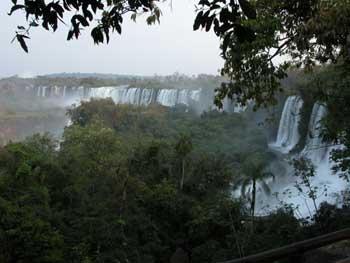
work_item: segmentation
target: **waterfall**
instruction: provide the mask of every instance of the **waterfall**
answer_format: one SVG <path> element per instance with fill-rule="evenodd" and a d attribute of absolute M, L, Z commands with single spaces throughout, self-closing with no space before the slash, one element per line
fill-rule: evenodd
<path fill-rule="evenodd" d="M 287 153 L 295 147 L 299 140 L 299 134 L 298 127 L 300 119 L 300 113 L 303 103 L 302 99 L 297 96 L 289 96 L 285 102 L 280 122 L 276 142 L 272 145 L 284 153 Z"/>
<path fill-rule="evenodd" d="M 178 104 L 183 104 L 188 105 L 189 101 L 189 90 L 181 90 L 178 95 Z"/>
<path fill-rule="evenodd" d="M 152 103 L 153 95 L 154 94 L 153 89 L 143 89 L 141 94 L 140 105 L 146 106 Z"/>
<path fill-rule="evenodd" d="M 348 188 L 349 184 L 331 171 L 334 164 L 330 159 L 331 152 L 335 147 L 326 145 L 322 140 L 321 135 L 321 119 L 327 115 L 327 108 L 319 103 L 315 103 L 312 110 L 308 127 L 308 133 L 305 142 L 305 148 L 299 153 L 294 154 L 291 158 L 296 158 L 304 156 L 310 159 L 315 169 L 315 176 L 309 178 L 311 186 L 318 190 L 316 192 L 317 197 L 316 202 L 318 206 L 325 201 L 330 203 L 337 204 L 337 199 L 343 190 Z M 308 188 L 302 184 L 302 179 L 294 176 L 294 168 L 281 158 L 281 162 L 284 162 L 284 166 L 286 170 L 285 176 L 279 176 L 276 181 L 271 186 L 271 191 L 279 193 L 278 198 L 270 196 L 261 197 L 260 199 L 263 203 L 268 204 L 270 210 L 279 207 L 281 202 L 291 204 L 297 208 L 298 214 L 304 217 L 314 213 L 314 207 L 311 199 L 307 196 Z M 284 153 L 289 152 L 297 143 L 299 138 L 298 127 L 298 123 L 300 119 L 300 111 L 302 104 L 302 100 L 296 96 L 290 96 L 285 103 L 281 118 L 276 142 L 272 146 Z M 299 192 L 295 186 L 297 182 L 303 193 Z"/>
<path fill-rule="evenodd" d="M 348 187 L 346 183 L 343 179 L 340 179 L 338 175 L 333 173 L 332 169 L 334 162 L 330 159 L 331 151 L 336 148 L 340 147 L 342 146 L 330 146 L 326 144 L 322 141 L 321 132 L 322 127 L 321 120 L 327 115 L 327 110 L 325 106 L 320 104 L 316 102 L 313 107 L 310 119 L 307 138 L 305 147 L 301 153 L 301 154 L 310 159 L 315 167 L 315 172 L 316 176 L 312 180 L 312 184 L 320 189 L 321 189 L 326 185 L 328 194 L 320 199 L 320 200 L 329 202 L 334 203 L 335 201 L 331 194 L 334 193 L 339 193 Z"/>
<path fill-rule="evenodd" d="M 158 94 L 156 101 L 161 105 L 171 107 L 176 105 L 177 103 L 177 96 L 178 90 L 174 89 L 161 89 Z"/>
<path fill-rule="evenodd" d="M 116 103 L 120 103 L 138 105 L 142 105 L 146 106 L 152 103 L 152 102 L 156 102 L 164 106 L 172 107 L 177 104 L 181 104 L 190 105 L 190 101 L 199 101 L 200 97 L 201 89 L 196 90 L 180 89 L 182 90 L 174 89 L 162 89 L 158 90 L 145 88 L 136 88 L 134 87 L 130 88 L 126 86 L 121 86 L 119 87 L 112 87 L 94 88 L 90 93 L 90 97 L 97 97 L 102 98 L 111 97 Z M 157 94 L 155 97 L 155 93 Z"/>
<path fill-rule="evenodd" d="M 200 95 L 202 90 L 200 89 L 198 90 L 194 90 L 190 91 L 190 96 L 189 96 L 191 100 L 198 102 L 200 101 Z"/>
<path fill-rule="evenodd" d="M 47 87 L 42 87 L 42 97 L 46 97 L 46 93 Z"/>
<path fill-rule="evenodd" d="M 114 87 L 108 87 L 109 93 L 109 95 L 107 96 L 102 97 L 102 98 L 111 97 L 115 103 L 119 104 L 124 103 L 126 103 L 126 96 L 128 89 L 127 91 L 127 86 L 120 86 L 116 88 Z M 103 88 L 96 88 L 92 90 L 99 89 L 105 89 Z"/>
<path fill-rule="evenodd" d="M 100 87 L 102 88 L 97 88 L 91 89 L 89 96 L 91 98 L 103 98 L 112 97 L 113 99 L 112 92 L 114 91 L 113 87 Z"/>
<path fill-rule="evenodd" d="M 124 99 L 123 103 L 135 105 L 139 105 L 140 100 L 141 90 L 140 88 L 129 88 L 126 93 L 125 99 Z"/>
<path fill-rule="evenodd" d="M 321 133 L 321 122 L 322 118 L 326 115 L 326 107 L 316 102 L 313 107 L 311 115 L 308 129 L 308 133 L 306 139 L 305 147 L 301 153 L 306 156 L 316 165 L 323 161 L 329 161 L 324 159 L 327 157 L 328 147 L 322 142 Z"/>
<path fill-rule="evenodd" d="M 187 106 L 192 106 L 202 100 L 202 89 L 199 88 L 195 89 L 184 89 L 186 88 L 178 89 L 159 89 L 151 88 L 131 87 L 128 85 L 123 85 L 119 86 L 112 86 L 88 88 L 81 86 L 77 87 L 57 86 L 51 86 L 47 87 L 43 86 L 31 87 L 27 87 L 28 91 L 37 96 L 50 98 L 61 99 L 65 105 L 69 105 L 73 103 L 78 103 L 82 100 L 94 98 L 112 98 L 116 104 L 127 104 L 147 106 L 152 103 L 157 103 L 164 106 L 173 107 L 178 104 L 183 104 Z"/>

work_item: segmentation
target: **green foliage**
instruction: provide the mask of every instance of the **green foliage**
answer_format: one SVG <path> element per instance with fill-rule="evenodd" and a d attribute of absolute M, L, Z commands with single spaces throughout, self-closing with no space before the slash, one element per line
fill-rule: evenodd
<path fill-rule="evenodd" d="M 275 175 L 268 171 L 266 167 L 268 162 L 267 161 L 271 154 L 265 153 L 258 153 L 251 154 L 241 165 L 240 170 L 240 176 L 236 180 L 235 185 L 241 188 L 241 194 L 243 198 L 247 198 L 250 204 L 251 217 L 252 223 L 254 222 L 255 212 L 256 198 L 258 191 L 262 191 L 270 195 L 270 189 L 268 184 L 264 181 L 271 178 L 274 179 Z M 259 188 L 259 184 L 261 185 Z"/>
<path fill-rule="evenodd" d="M 307 70 L 312 70 L 317 63 L 324 64 L 329 63 L 348 63 L 349 57 L 350 34 L 349 29 L 350 6 L 347 0 L 324 1 L 320 0 L 312 0 L 308 1 L 300 0 L 295 1 L 281 0 L 233 1 L 225 0 L 199 1 L 198 13 L 194 25 L 194 29 L 204 28 L 208 31 L 212 27 L 215 33 L 222 41 L 222 55 L 225 60 L 225 64 L 222 70 L 223 75 L 230 77 L 231 83 L 223 83 L 217 94 L 216 104 L 220 105 L 225 96 L 232 97 L 238 97 L 238 101 L 245 104 L 253 98 L 256 107 L 273 105 L 276 103 L 275 96 L 280 90 L 280 80 L 286 77 L 287 70 L 292 66 L 303 67 Z M 282 56 L 284 61 L 278 64 L 274 60 L 278 56 Z"/>
<path fill-rule="evenodd" d="M 116 106 L 108 99 L 85 102 L 68 113 L 74 116 L 72 125 L 66 128 L 60 145 L 47 135 L 36 135 L 19 143 L 11 143 L 0 149 L 0 262 L 144 262 L 148 263 L 165 262 L 179 254 L 195 263 L 223 261 L 283 245 L 303 238 L 301 226 L 290 210 L 281 210 L 265 218 L 255 219 L 254 234 L 246 218 L 251 215 L 244 201 L 232 198 L 232 183 L 243 173 L 262 181 L 265 163 L 271 156 L 265 153 L 267 145 L 261 133 L 244 114 L 207 113 L 200 116 L 177 109 L 168 109 L 157 106 L 146 108 L 133 108 L 129 106 Z M 179 179 L 182 175 L 181 162 L 186 157 L 186 172 L 183 187 L 179 189 Z M 334 227 L 320 215 L 319 219 L 322 224 Z M 316 227 L 310 230 L 311 236 L 318 231 Z M 348 221 L 338 221 L 345 226 Z"/>

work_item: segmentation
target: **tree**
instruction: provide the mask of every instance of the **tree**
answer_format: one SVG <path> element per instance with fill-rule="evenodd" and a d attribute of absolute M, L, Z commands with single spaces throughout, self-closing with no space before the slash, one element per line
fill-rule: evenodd
<path fill-rule="evenodd" d="M 192 151 L 193 147 L 192 143 L 191 138 L 190 136 L 185 134 L 181 134 L 179 139 L 175 146 L 175 150 L 178 157 L 180 158 L 181 162 L 181 171 L 180 190 L 182 190 L 183 189 L 185 177 L 185 164 L 186 158 L 191 151 Z"/>
<path fill-rule="evenodd" d="M 255 102 L 255 107 L 266 106 L 276 103 L 275 96 L 281 89 L 280 80 L 286 77 L 287 70 L 292 66 L 304 67 L 306 69 L 311 69 L 317 64 L 335 63 L 348 64 L 350 60 L 350 5 L 347 0 L 333 0 L 329 1 L 317 0 L 257 0 L 253 1 L 241 0 L 203 0 L 199 2 L 198 13 L 194 25 L 194 29 L 204 28 L 208 31 L 213 27 L 215 34 L 222 39 L 222 55 L 225 60 L 225 64 L 222 73 L 230 78 L 230 83 L 223 83 L 217 94 L 216 102 L 220 105 L 225 96 L 237 98 L 238 102 L 245 104 L 252 98 Z M 273 59 L 282 56 L 283 62 L 279 64 Z"/>
<path fill-rule="evenodd" d="M 50 195 L 47 187 L 42 179 L 44 172 L 42 168 L 52 155 L 52 141 L 47 140 L 47 137 L 42 137 L 36 136 L 23 143 L 10 143 L 5 148 L 0 150 L 0 189 L 1 193 L 0 200 L 0 261 L 5 263 L 10 262 L 63 262 L 62 252 L 61 247 L 63 242 L 63 238 L 60 232 L 55 228 L 54 224 L 53 211 L 50 206 Z"/>
<path fill-rule="evenodd" d="M 294 174 L 297 179 L 295 186 L 299 194 L 311 199 L 314 207 L 313 214 L 309 209 L 310 216 L 311 218 L 315 212 L 315 217 L 317 217 L 318 211 L 317 199 L 322 196 L 327 194 L 327 186 L 326 184 L 321 187 L 319 186 L 313 185 L 312 180 L 316 175 L 315 172 L 315 168 L 311 161 L 304 157 L 299 158 L 292 159 L 292 163 L 294 170 Z"/>
<path fill-rule="evenodd" d="M 266 180 L 271 178 L 274 179 L 274 174 L 266 170 L 266 159 L 261 154 L 257 154 L 253 156 L 246 159 L 243 163 L 240 170 L 240 176 L 235 183 L 236 187 L 241 187 L 241 193 L 243 197 L 247 197 L 250 203 L 251 218 L 252 226 L 254 223 L 255 212 L 256 204 L 256 196 L 258 191 L 261 190 L 268 194 L 270 193 L 270 189 L 266 181 Z M 261 188 L 257 185 L 260 184 Z"/>

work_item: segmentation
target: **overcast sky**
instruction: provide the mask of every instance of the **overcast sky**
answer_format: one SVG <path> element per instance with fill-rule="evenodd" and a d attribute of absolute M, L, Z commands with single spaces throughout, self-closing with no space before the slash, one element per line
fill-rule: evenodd
<path fill-rule="evenodd" d="M 113 34 L 109 45 L 95 46 L 90 36 L 90 31 L 85 31 L 79 40 L 66 41 L 68 28 L 61 24 L 61 29 L 55 33 L 35 28 L 31 33 L 31 39 L 28 43 L 30 53 L 26 54 L 20 48 L 17 43 L 11 44 L 12 39 L 17 25 L 24 25 L 24 16 L 19 14 L 11 16 L 6 15 L 11 7 L 10 0 L 0 0 L 0 33 L 1 37 L 0 46 L 0 78 L 16 74 L 25 75 L 31 75 L 64 72 L 82 72 L 89 73 L 93 72 L 104 73 L 150 75 L 156 74 L 163 75 L 177 72 L 189 74 L 207 73 L 217 74 L 224 61 L 220 58 L 219 41 L 213 32 L 193 32 L 192 27 L 195 14 L 193 0 L 174 0 L 172 11 L 168 5 L 162 5 L 161 25 L 148 26 L 141 18 L 135 23 L 129 19 L 130 15 L 127 16 L 123 25 L 123 35 Z"/>

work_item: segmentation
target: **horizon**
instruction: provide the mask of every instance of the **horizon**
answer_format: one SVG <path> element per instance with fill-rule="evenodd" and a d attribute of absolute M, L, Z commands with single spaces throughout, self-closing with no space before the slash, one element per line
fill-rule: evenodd
<path fill-rule="evenodd" d="M 202 73 L 192 74 L 188 74 L 179 72 L 175 72 L 168 74 L 156 74 L 156 73 L 152 75 L 143 75 L 128 73 L 112 73 L 90 72 L 51 72 L 53 73 L 41 74 L 32 75 L 26 74 L 17 74 L 1 77 L 0 76 L 0 80 L 8 79 L 12 78 L 29 79 L 34 79 L 40 77 L 49 77 L 58 78 L 65 77 L 86 78 L 95 77 L 92 75 L 97 75 L 96 77 L 100 76 L 104 76 L 108 78 L 108 76 L 113 77 L 135 77 L 146 78 L 165 77 L 172 76 L 178 74 L 181 76 L 184 76 L 190 78 L 196 78 L 202 75 L 204 75 L 216 77 L 224 77 L 219 74 Z M 73 75 L 86 75 L 84 76 L 71 76 Z M 63 75 L 67 75 L 68 76 L 63 76 Z"/>

